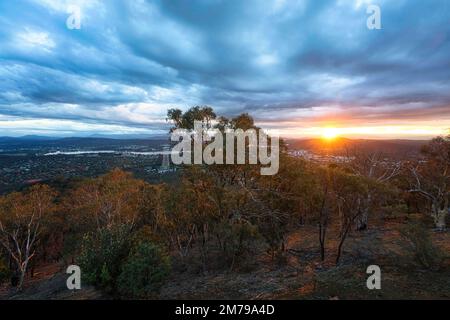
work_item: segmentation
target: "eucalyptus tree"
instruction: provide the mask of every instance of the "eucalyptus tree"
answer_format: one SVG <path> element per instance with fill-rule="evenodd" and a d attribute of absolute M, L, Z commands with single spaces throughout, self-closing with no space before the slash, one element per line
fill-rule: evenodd
<path fill-rule="evenodd" d="M 433 217 L 435 225 L 438 230 L 445 230 L 446 226 L 446 218 L 449 212 L 450 186 L 450 138 L 437 137 L 432 140 L 426 145 L 422 149 L 423 158 L 410 167 L 411 177 L 411 185 L 410 192 L 417 193 L 429 201 L 431 205 L 431 216 Z"/>
<path fill-rule="evenodd" d="M 46 185 L 37 185 L 24 192 L 15 192 L 7 195 L 0 198 L 0 243 L 8 253 L 14 263 L 15 271 L 18 276 L 18 289 L 22 288 L 26 272 L 31 261 L 37 253 L 36 249 L 45 223 L 51 214 L 54 213 L 57 207 L 55 201 L 57 195 L 55 191 Z"/>

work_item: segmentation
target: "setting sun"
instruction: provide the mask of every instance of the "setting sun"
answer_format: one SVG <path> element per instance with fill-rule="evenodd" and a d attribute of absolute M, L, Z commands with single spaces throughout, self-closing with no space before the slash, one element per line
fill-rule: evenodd
<path fill-rule="evenodd" d="M 339 130 L 336 128 L 326 127 L 328 128 L 324 128 L 322 132 L 322 138 L 327 139 L 325 140 L 330 140 L 334 139 L 339 136 Z"/>

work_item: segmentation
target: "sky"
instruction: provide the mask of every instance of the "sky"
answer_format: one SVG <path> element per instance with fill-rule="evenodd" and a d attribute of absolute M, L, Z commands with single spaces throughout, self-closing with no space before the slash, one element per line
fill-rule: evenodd
<path fill-rule="evenodd" d="M 175 107 L 184 110 L 196 105 L 211 105 L 218 114 L 232 117 L 244 112 L 249 112 L 260 126 L 284 136 L 300 137 L 319 136 L 325 129 L 346 137 L 422 139 L 446 133 L 450 127 L 450 1 L 445 0 L 192 0 L 102 1 L 98 0 L 18 0 L 0 2 L 0 136 L 18 136 L 31 134 L 59 136 L 87 136 L 95 134 L 159 134 L 167 132 L 169 125 L 165 120 L 167 109 Z M 367 8 L 370 4 L 379 6 L 381 15 L 381 29 L 369 29 Z M 74 28 L 68 21 L 80 21 L 80 28 Z"/>

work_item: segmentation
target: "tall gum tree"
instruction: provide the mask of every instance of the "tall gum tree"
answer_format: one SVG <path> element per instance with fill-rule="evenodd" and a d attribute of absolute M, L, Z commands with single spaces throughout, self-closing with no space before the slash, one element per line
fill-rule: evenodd
<path fill-rule="evenodd" d="M 356 229 L 360 231 L 368 229 L 370 212 L 374 202 L 377 189 L 376 186 L 380 184 L 385 184 L 400 174 L 403 166 L 403 162 L 388 158 L 380 152 L 372 152 L 372 153 L 360 151 L 353 151 L 349 157 L 353 160 L 348 164 L 352 172 L 357 175 L 368 179 L 367 181 L 372 180 L 373 183 L 369 183 L 367 193 L 365 198 L 361 200 L 361 204 L 362 210 L 361 214 L 355 222 L 356 224 Z"/>
<path fill-rule="evenodd" d="M 26 192 L 23 193 L 15 192 L 0 198 L 0 243 L 9 254 L 14 264 L 18 278 L 18 290 L 22 288 L 26 272 L 29 265 L 36 253 L 36 249 L 42 229 L 47 217 L 56 209 L 55 200 L 56 196 L 56 192 L 46 185 L 36 185 Z"/>
<path fill-rule="evenodd" d="M 449 212 L 450 182 L 450 138 L 436 137 L 428 144 L 422 148 L 423 159 L 414 164 L 410 168 L 412 179 L 410 192 L 414 192 L 419 194 L 430 201 L 431 205 L 431 216 L 433 217 L 436 229 L 442 231 L 446 229 L 446 218 Z"/>

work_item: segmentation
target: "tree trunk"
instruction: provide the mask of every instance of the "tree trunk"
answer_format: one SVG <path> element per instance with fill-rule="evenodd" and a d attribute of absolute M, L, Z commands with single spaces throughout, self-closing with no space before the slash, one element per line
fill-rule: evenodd
<path fill-rule="evenodd" d="M 325 259 L 325 248 L 326 230 L 326 224 L 322 224 L 322 222 L 319 226 L 319 237 L 320 251 L 321 261 L 324 261 Z"/>
<path fill-rule="evenodd" d="M 350 221 L 345 228 L 341 233 L 341 236 L 340 241 L 338 245 L 336 259 L 335 261 L 336 265 L 339 263 L 342 253 L 342 251 L 343 245 L 350 230 L 352 225 L 353 225 L 354 221 Z"/>
<path fill-rule="evenodd" d="M 436 208 L 436 206 L 433 206 L 433 217 L 436 229 L 439 231 L 445 231 L 446 229 L 446 217 L 448 213 L 448 209 L 447 208 L 443 209 Z"/>
<path fill-rule="evenodd" d="M 361 214 L 356 220 L 356 230 L 359 231 L 363 231 L 367 229 L 368 227 L 368 222 L 369 214 L 372 198 L 371 194 L 369 193 L 364 204 L 364 207 Z"/>
<path fill-rule="evenodd" d="M 320 251 L 321 261 L 324 261 L 325 259 L 325 247 L 323 242 L 321 242 L 320 245 Z"/>
<path fill-rule="evenodd" d="M 18 291 L 22 290 L 22 288 L 23 284 L 27 269 L 27 264 L 29 263 L 24 263 L 23 267 L 20 267 L 19 270 L 19 282 L 17 288 Z"/>
<path fill-rule="evenodd" d="M 368 207 L 364 209 L 360 217 L 357 219 L 356 228 L 357 231 L 363 231 L 367 229 L 368 225 L 369 208 Z"/>
<path fill-rule="evenodd" d="M 322 202 L 321 211 L 320 209 L 319 226 L 319 237 L 320 249 L 321 261 L 325 261 L 325 244 L 327 228 L 328 221 L 329 215 L 328 207 L 326 205 L 326 196 L 328 192 L 328 191 L 327 187 L 325 191 L 325 196 Z"/>
<path fill-rule="evenodd" d="M 346 238 L 347 232 L 349 228 L 347 228 L 343 231 L 341 231 L 341 234 L 339 243 L 337 248 L 337 252 L 335 261 L 336 265 L 338 264 L 342 253 L 342 249 L 344 242 Z"/>

